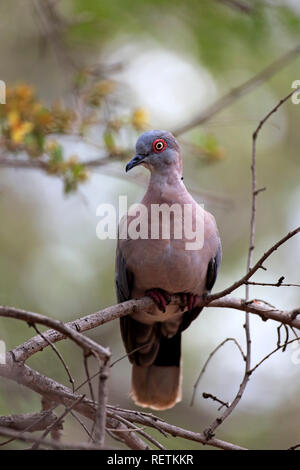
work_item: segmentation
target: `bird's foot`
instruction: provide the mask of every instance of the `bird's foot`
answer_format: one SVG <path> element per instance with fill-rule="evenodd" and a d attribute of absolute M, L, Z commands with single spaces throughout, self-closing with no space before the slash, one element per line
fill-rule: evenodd
<path fill-rule="evenodd" d="M 189 311 L 196 307 L 199 302 L 200 298 L 200 296 L 189 293 L 182 293 L 178 294 L 180 295 L 182 302 L 182 308 L 183 310 L 186 306 L 188 308 L 188 312 Z"/>
<path fill-rule="evenodd" d="M 165 291 L 161 289 L 155 288 L 147 291 L 146 290 L 146 295 L 152 298 L 152 299 L 160 310 L 165 313 L 166 309 L 166 306 L 170 303 L 171 299 L 171 296 Z"/>

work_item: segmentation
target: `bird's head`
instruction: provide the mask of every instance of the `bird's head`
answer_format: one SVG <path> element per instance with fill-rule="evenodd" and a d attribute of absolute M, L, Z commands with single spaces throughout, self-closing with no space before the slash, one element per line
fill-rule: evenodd
<path fill-rule="evenodd" d="M 180 173 L 182 172 L 182 165 L 180 148 L 174 136 L 169 132 L 161 130 L 152 130 L 142 134 L 138 139 L 136 145 L 136 154 L 126 166 L 126 173 L 135 166 L 142 165 L 149 169 L 152 173 L 157 172 L 161 173 L 169 171 L 173 169 Z"/>

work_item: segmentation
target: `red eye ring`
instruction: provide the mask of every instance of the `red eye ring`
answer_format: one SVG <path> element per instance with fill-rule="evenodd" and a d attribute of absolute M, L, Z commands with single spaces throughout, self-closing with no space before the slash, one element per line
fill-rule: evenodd
<path fill-rule="evenodd" d="M 163 152 L 166 148 L 167 146 L 167 142 L 163 139 L 159 138 L 161 139 L 157 139 L 153 142 L 152 147 L 155 153 L 159 153 Z"/>

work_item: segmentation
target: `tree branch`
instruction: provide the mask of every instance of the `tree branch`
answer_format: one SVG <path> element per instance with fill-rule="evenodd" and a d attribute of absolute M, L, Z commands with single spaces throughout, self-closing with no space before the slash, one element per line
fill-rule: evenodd
<path fill-rule="evenodd" d="M 91 339 L 83 335 L 68 325 L 58 320 L 53 319 L 40 314 L 5 306 L 0 306 L 0 317 L 6 317 L 26 321 L 30 325 L 37 323 L 53 328 L 64 336 L 69 338 L 85 350 L 98 354 L 100 358 L 106 359 L 110 357 L 110 353 L 109 349 L 103 347 Z M 47 340 L 52 343 L 51 339 L 39 335 L 42 339 L 42 340 L 48 344 Z"/>
<path fill-rule="evenodd" d="M 208 437 L 212 437 L 215 431 L 235 409 L 240 401 L 245 391 L 251 375 L 251 344 L 249 308 L 249 285 L 244 282 L 245 286 L 245 323 L 246 349 L 245 370 L 243 378 L 236 395 L 232 402 L 220 416 L 214 420 L 214 421 L 205 432 Z M 258 135 L 263 126 L 267 121 L 294 93 L 294 90 L 284 98 L 279 101 L 272 109 L 260 122 L 253 134 L 251 170 L 252 178 L 252 199 L 250 225 L 250 236 L 247 263 L 246 277 L 251 273 L 251 266 L 253 257 L 255 236 L 256 208 L 258 192 L 257 190 L 256 169 L 256 145 Z"/>
<path fill-rule="evenodd" d="M 269 79 L 275 74 L 289 64 L 300 52 L 300 44 L 298 44 L 292 49 L 284 54 L 263 70 L 253 77 L 230 91 L 220 98 L 216 100 L 213 104 L 209 106 L 197 116 L 193 119 L 173 130 L 173 134 L 176 136 L 180 135 L 204 123 L 221 111 L 228 107 L 240 98 L 250 92 Z"/>
<path fill-rule="evenodd" d="M 12 438 L 14 440 L 20 440 L 24 442 L 38 444 L 36 445 L 41 445 L 45 447 L 49 447 L 53 449 L 60 450 L 99 450 L 99 446 L 93 444 L 77 443 L 70 444 L 66 443 L 62 444 L 58 443 L 56 440 L 50 439 L 49 440 L 36 437 L 33 436 L 28 433 L 23 432 L 19 432 L 9 428 L 0 427 L 0 435 Z"/>
<path fill-rule="evenodd" d="M 202 433 L 193 432 L 165 422 L 157 417 L 147 413 L 121 409 L 117 407 L 109 406 L 107 414 L 118 419 L 118 416 L 124 417 L 129 421 L 152 427 L 163 431 L 173 436 L 180 437 L 189 440 L 195 441 L 207 445 L 226 450 L 246 450 L 245 448 L 214 438 L 207 440 L 206 436 Z"/>
<path fill-rule="evenodd" d="M 207 296 L 206 300 L 209 304 L 213 300 L 220 298 L 229 294 L 248 281 L 258 269 L 262 268 L 263 264 L 270 255 L 278 249 L 282 245 L 288 240 L 293 237 L 300 232 L 300 227 L 297 228 L 290 232 L 273 245 L 272 247 L 267 250 L 264 254 L 257 262 L 248 272 L 248 273 L 239 280 L 234 283 L 229 287 L 220 292 Z"/>
<path fill-rule="evenodd" d="M 238 0 L 216 0 L 220 3 L 224 4 L 224 5 L 243 13 L 249 14 L 253 12 L 253 6 L 246 3 L 242 1 Z"/>
<path fill-rule="evenodd" d="M 12 354 L 8 353 L 8 360 L 6 365 L 0 365 L 0 376 L 10 379 L 24 386 L 56 403 L 62 404 L 67 407 L 71 407 L 77 399 L 74 410 L 89 419 L 94 420 L 96 414 L 97 404 L 86 398 L 79 400 L 81 396 L 72 392 L 69 388 L 21 363 L 15 362 Z M 124 418 L 131 422 L 134 422 L 157 429 L 161 430 L 161 432 L 215 447 L 228 450 L 240 450 L 244 448 L 218 439 L 213 439 L 207 440 L 204 434 L 198 433 L 165 423 L 154 416 L 146 413 L 135 412 L 107 406 L 107 415 L 106 424 L 109 428 L 113 428 L 119 438 L 122 433 L 122 438 L 128 447 L 132 449 L 147 449 L 148 447 L 141 439 L 132 432 L 124 432 L 127 428 L 117 417 Z"/>
<path fill-rule="evenodd" d="M 222 308 L 228 308 L 243 311 L 248 311 L 261 317 L 264 321 L 270 319 L 289 325 L 300 330 L 300 321 L 297 317 L 300 312 L 300 307 L 289 311 L 271 308 L 262 302 L 254 299 L 246 303 L 244 299 L 227 296 L 223 296 L 208 302 L 206 298 L 198 304 L 200 306 Z M 121 317 L 132 314 L 133 312 L 152 311 L 155 307 L 153 300 L 148 297 L 135 300 L 130 300 L 123 303 L 112 306 L 65 324 L 70 328 L 75 329 L 80 333 L 90 330 Z M 24 362 L 33 355 L 48 346 L 48 342 L 39 336 L 35 336 L 24 343 L 14 348 L 12 352 L 17 362 Z M 66 335 L 54 330 L 48 330 L 42 335 L 53 343 L 66 339 Z M 171 303 L 180 306 L 182 300 L 177 296 L 172 296 Z M 8 312 L 11 307 L 0 307 L 0 317 L 1 315 L 1 308 L 5 308 Z"/>
<path fill-rule="evenodd" d="M 5 366 L 0 364 L 0 376 L 14 381 L 18 383 L 48 399 L 49 401 L 69 407 L 77 400 L 81 398 L 81 395 L 75 394 L 67 387 L 44 375 L 24 364 L 15 361 L 12 353 L 8 353 Z M 76 404 L 74 408 L 77 412 L 94 422 L 97 404 L 85 398 Z M 137 450 L 142 450 L 148 448 L 142 440 L 134 434 L 123 432 L 122 437 L 123 441 L 130 449 Z M 113 419 L 107 418 L 107 423 L 110 428 L 114 428 L 116 432 L 127 429 L 123 424 Z"/>
<path fill-rule="evenodd" d="M 13 429 L 17 431 L 28 431 L 33 432 L 43 430 L 55 422 L 57 418 L 55 414 L 51 411 L 43 411 L 39 413 L 31 413 L 15 415 L 5 416 L 0 416 L 0 427 L 3 427 Z"/>

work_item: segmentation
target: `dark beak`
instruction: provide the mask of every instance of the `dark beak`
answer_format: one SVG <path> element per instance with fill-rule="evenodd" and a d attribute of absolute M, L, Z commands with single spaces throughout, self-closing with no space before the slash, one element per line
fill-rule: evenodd
<path fill-rule="evenodd" d="M 145 155 L 135 155 L 128 163 L 126 166 L 126 172 L 127 172 L 132 169 L 132 168 L 141 164 L 145 157 Z"/>

